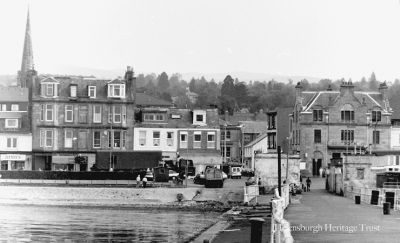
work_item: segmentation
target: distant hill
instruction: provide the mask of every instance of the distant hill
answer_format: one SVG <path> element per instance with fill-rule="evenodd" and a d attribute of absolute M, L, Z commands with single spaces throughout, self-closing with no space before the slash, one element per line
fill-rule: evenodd
<path fill-rule="evenodd" d="M 317 82 L 323 78 L 304 76 L 297 76 L 279 75 L 263 73 L 241 72 L 232 72 L 230 73 L 211 73 L 207 74 L 197 73 L 182 73 L 182 79 L 189 81 L 192 77 L 197 78 L 201 78 L 203 75 L 208 81 L 212 78 L 217 82 L 223 81 L 227 75 L 231 75 L 232 78 L 237 78 L 241 81 L 247 82 L 252 81 L 267 81 L 274 80 L 280 82 L 287 83 L 290 79 L 296 82 L 306 78 L 310 82 Z"/>
<path fill-rule="evenodd" d="M 208 80 L 214 79 L 217 83 L 223 81 L 227 75 L 231 75 L 234 79 L 237 78 L 241 81 L 247 82 L 252 81 L 267 81 L 274 80 L 280 82 L 287 83 L 290 78 L 295 83 L 303 79 L 306 79 L 310 82 L 318 82 L 321 78 L 317 77 L 303 76 L 297 76 L 279 75 L 263 73 L 243 72 L 217 73 L 209 73 L 189 72 L 187 73 L 181 73 L 183 79 L 189 82 L 193 78 L 200 78 L 203 76 Z M 65 66 L 52 71 L 50 74 L 55 75 L 90 76 L 95 76 L 96 78 L 113 79 L 124 76 L 125 70 L 124 68 L 119 69 L 107 70 L 91 68 L 79 67 Z M 17 75 L 0 75 L 0 85 L 8 85 L 16 82 Z M 152 72 L 146 72 L 135 70 L 136 75 L 142 73 L 146 74 L 150 74 Z M 44 69 L 44 73 L 39 71 L 39 74 L 47 74 Z M 172 75 L 172 73 L 168 73 L 168 75 Z"/>

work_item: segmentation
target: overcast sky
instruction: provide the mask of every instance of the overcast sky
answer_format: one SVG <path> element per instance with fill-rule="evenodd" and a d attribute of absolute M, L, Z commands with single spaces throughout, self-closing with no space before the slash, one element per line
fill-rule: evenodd
<path fill-rule="evenodd" d="M 31 24 L 35 66 L 39 73 L 51 73 L 72 67 L 80 67 L 111 70 L 122 69 L 131 64 L 137 72 L 181 72 L 218 73 L 240 71 L 288 75 L 303 75 L 337 79 L 342 77 L 358 80 L 363 76 L 367 77 L 374 71 L 378 79 L 390 81 L 400 77 L 400 0 L 254 0 L 248 1 L 222 0 L 63 0 L 35 0 L 30 2 Z M 0 74 L 15 74 L 20 67 L 28 1 L 0 0 Z"/>

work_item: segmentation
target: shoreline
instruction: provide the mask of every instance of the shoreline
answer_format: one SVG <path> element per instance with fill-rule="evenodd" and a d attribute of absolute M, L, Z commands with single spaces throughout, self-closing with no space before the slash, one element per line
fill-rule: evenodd
<path fill-rule="evenodd" d="M 174 211 L 199 212 L 216 212 L 223 213 L 231 209 L 220 204 L 220 206 L 215 206 L 216 204 L 214 201 L 210 202 L 200 202 L 190 201 L 185 203 L 167 204 L 150 204 L 146 205 L 142 204 L 105 204 L 101 203 L 97 204 L 89 204 L 77 203 L 73 204 L 69 203 L 63 203 L 57 204 L 28 202 L 24 200 L 6 200 L 8 202 L 0 201 L 0 207 L 4 206 L 39 207 L 54 207 L 77 208 L 93 209 L 130 210 L 151 210 Z"/>

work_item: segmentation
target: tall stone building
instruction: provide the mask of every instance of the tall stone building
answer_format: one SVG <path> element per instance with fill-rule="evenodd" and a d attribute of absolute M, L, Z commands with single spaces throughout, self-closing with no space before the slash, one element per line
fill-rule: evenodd
<path fill-rule="evenodd" d="M 103 80 L 82 77 L 60 76 L 33 76 L 28 81 L 31 85 L 31 98 L 32 112 L 31 116 L 33 140 L 33 170 L 60 170 L 87 171 L 96 162 L 109 165 L 110 168 L 118 168 L 123 164 L 129 163 L 130 157 L 133 150 L 133 132 L 135 81 L 132 68 L 128 67 L 126 72 L 125 79 Z M 83 161 L 75 161 L 78 155 L 87 159 Z"/>
<path fill-rule="evenodd" d="M 345 154 L 350 153 L 371 153 L 375 151 L 390 149 L 390 142 L 391 120 L 392 110 L 389 104 L 387 93 L 388 88 L 385 83 L 381 84 L 378 92 L 372 92 L 354 91 L 354 85 L 350 82 L 343 82 L 340 87 L 340 91 L 325 90 L 327 91 L 302 91 L 302 87 L 299 82 L 296 87 L 296 100 L 291 120 L 290 130 L 291 132 L 291 149 L 295 152 L 299 153 L 302 160 L 306 164 L 306 169 L 316 175 L 320 167 L 327 167 L 329 163 L 341 162 L 346 163 Z"/>

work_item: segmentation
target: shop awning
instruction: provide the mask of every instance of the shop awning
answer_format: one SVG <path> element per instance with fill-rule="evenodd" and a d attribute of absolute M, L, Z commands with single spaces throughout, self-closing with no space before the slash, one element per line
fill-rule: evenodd
<path fill-rule="evenodd" d="M 0 112 L 0 118 L 20 118 L 22 117 L 22 113 L 20 112 L 14 112 L 10 111 L 12 112 Z"/>
<path fill-rule="evenodd" d="M 186 159 L 193 160 L 194 165 L 209 165 L 207 164 L 214 165 L 218 165 L 222 164 L 222 158 L 221 154 L 217 153 L 203 152 L 192 152 L 180 151 L 180 158 Z"/>
<path fill-rule="evenodd" d="M 73 156 L 53 156 L 52 159 L 52 163 L 55 164 L 74 164 L 75 162 L 75 157 Z"/>

